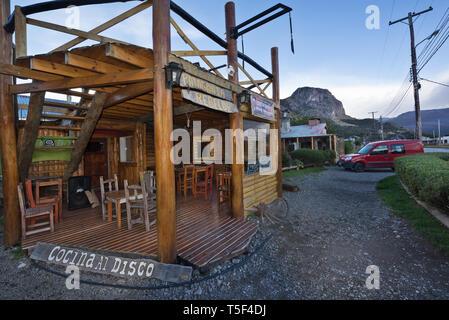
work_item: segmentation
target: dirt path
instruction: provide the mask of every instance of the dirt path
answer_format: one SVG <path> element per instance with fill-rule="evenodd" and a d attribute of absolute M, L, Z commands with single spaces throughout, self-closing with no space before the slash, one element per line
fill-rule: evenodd
<path fill-rule="evenodd" d="M 82 284 L 80 290 L 70 291 L 65 288 L 64 279 L 32 267 L 28 259 L 13 261 L 11 251 L 0 248 L 0 283 L 2 287 L 0 298 L 59 299 L 449 299 L 449 259 L 425 240 L 404 221 L 389 213 L 388 209 L 382 205 L 375 191 L 376 182 L 389 175 L 392 171 L 356 173 L 348 172 L 338 168 L 331 168 L 317 175 L 311 175 L 295 180 L 302 190 L 297 193 L 284 193 L 290 205 L 289 219 L 276 227 L 263 226 L 251 245 L 254 249 L 269 233 L 273 236 L 264 249 L 260 251 L 246 264 L 216 278 L 187 287 L 163 290 L 143 291 L 91 286 Z M 380 290 L 369 290 L 365 287 L 366 269 L 370 265 L 377 265 L 380 271 Z M 161 284 L 159 282 L 141 283 L 127 283 L 116 278 L 92 274 L 82 274 L 81 278 L 101 282 L 141 286 Z M 216 267 L 212 272 L 218 272 L 233 263 L 238 263 L 243 256 Z M 193 278 L 202 277 L 196 271 Z"/>

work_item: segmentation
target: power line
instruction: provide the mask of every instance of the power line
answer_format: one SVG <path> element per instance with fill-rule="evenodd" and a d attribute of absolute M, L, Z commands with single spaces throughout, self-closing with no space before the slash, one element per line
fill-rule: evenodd
<path fill-rule="evenodd" d="M 422 80 L 436 84 L 447 87 L 449 87 L 449 84 L 446 84 L 431 80 L 423 78 L 420 77 L 420 80 Z"/>

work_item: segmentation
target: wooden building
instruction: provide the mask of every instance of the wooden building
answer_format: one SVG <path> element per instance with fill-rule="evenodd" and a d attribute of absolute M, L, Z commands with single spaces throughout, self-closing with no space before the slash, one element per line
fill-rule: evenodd
<path fill-rule="evenodd" d="M 213 200 L 177 197 L 175 187 L 175 165 L 170 159 L 173 142 L 170 137 L 173 128 L 184 128 L 191 131 L 193 121 L 200 121 L 202 131 L 212 128 L 220 131 L 260 126 L 280 131 L 278 48 L 271 49 L 272 70 L 268 72 L 248 57 L 237 52 L 236 40 L 230 37 L 230 30 L 235 24 L 235 10 L 232 2 L 226 4 L 226 41 L 221 39 L 176 5 L 168 0 L 148 0 L 89 31 L 78 30 L 26 17 L 27 8 L 16 7 L 10 17 L 10 0 L 0 3 L 1 34 L 0 69 L 1 92 L 0 97 L 2 166 L 5 209 L 4 220 L 6 245 L 16 245 L 20 239 L 20 215 L 16 185 L 27 177 L 60 176 L 66 180 L 75 175 L 91 176 L 93 186 L 97 185 L 99 177 L 111 178 L 117 173 L 121 186 L 125 178 L 131 183 L 138 183 L 139 172 L 152 169 L 156 173 L 157 225 L 147 233 L 143 226 L 128 230 L 126 225 L 117 228 L 117 221 L 103 221 L 99 209 L 87 209 L 64 213 L 64 221 L 56 225 L 55 232 L 38 234 L 27 238 L 22 244 L 24 248 L 31 248 L 39 241 L 103 250 L 138 253 L 144 255 L 157 256 L 160 262 L 173 263 L 179 258 L 200 267 L 241 252 L 248 245 L 258 226 L 245 219 L 245 210 L 262 202 L 268 203 L 282 195 L 281 169 L 270 175 L 251 170 L 249 164 L 232 161 L 232 196 L 228 205 L 221 207 Z M 153 48 L 145 48 L 98 35 L 103 31 L 150 7 L 153 13 Z M 32 56 L 27 55 L 27 24 L 73 35 L 74 39 L 50 52 Z M 36 139 L 49 136 L 70 138 L 72 143 L 63 147 L 70 152 L 70 161 L 31 161 L 34 151 L 50 147 L 36 147 Z M 224 47 L 222 51 L 200 51 L 170 15 L 171 9 Z M 17 114 L 13 105 L 17 96 L 30 94 L 26 119 L 20 121 L 16 132 Z M 172 25 L 192 51 L 172 51 L 170 41 L 170 29 Z M 226 56 L 228 67 L 234 70 L 224 77 L 208 59 L 210 55 Z M 238 54 L 268 77 L 257 81 L 237 61 Z M 272 117 L 261 116 L 253 104 L 239 103 L 238 98 L 248 95 L 252 101 L 264 103 Z M 45 101 L 45 93 L 60 93 L 77 102 Z M 212 71 L 204 69 L 182 57 L 200 57 Z M 280 151 L 271 155 L 271 161 L 281 167 Z M 83 47 L 75 47 L 87 39 L 96 41 L 100 44 Z M 175 69 L 181 70 L 182 78 L 169 80 Z M 33 81 L 17 84 L 13 81 L 13 77 Z M 232 139 L 232 149 L 236 151 L 240 140 Z M 273 97 L 267 97 L 266 90 L 271 84 Z M 239 83 L 239 70 L 247 79 Z M 279 133 L 275 146 L 281 145 Z M 16 43 L 13 52 L 13 31 Z"/>

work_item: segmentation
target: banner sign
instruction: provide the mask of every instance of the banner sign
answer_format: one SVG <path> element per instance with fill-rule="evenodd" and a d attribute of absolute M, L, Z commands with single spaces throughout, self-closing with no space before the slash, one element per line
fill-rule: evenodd
<path fill-rule="evenodd" d="M 197 91 L 182 89 L 182 97 L 199 105 L 203 106 L 219 111 L 229 113 L 234 113 L 239 112 L 235 104 L 231 102 L 214 97 Z"/>
<path fill-rule="evenodd" d="M 197 90 L 201 91 L 213 96 L 233 102 L 233 98 L 232 91 L 225 89 L 214 84 L 204 80 L 191 75 L 185 72 L 181 73 L 180 86 L 186 88 Z"/>
<path fill-rule="evenodd" d="M 252 115 L 265 119 L 272 121 L 274 121 L 275 120 L 274 107 L 275 106 L 273 102 L 267 99 L 265 99 L 257 95 L 251 94 L 251 109 Z"/>
<path fill-rule="evenodd" d="M 192 273 L 192 267 L 172 264 L 165 264 L 149 259 L 136 259 L 112 256 L 91 252 L 84 250 L 55 245 L 47 243 L 38 243 L 32 252 L 31 259 L 59 265 L 67 266 L 71 265 L 76 266 L 81 270 L 135 279 L 146 279 L 155 278 L 164 281 L 173 282 L 177 283 L 190 280 Z"/>

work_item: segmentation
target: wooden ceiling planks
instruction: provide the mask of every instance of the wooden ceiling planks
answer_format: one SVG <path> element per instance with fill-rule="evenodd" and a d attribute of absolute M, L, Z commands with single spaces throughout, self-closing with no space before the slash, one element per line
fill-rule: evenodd
<path fill-rule="evenodd" d="M 34 80 L 47 81 L 54 81 L 55 85 L 60 85 L 56 80 L 63 80 L 59 83 L 69 83 L 69 85 L 54 88 L 54 91 L 50 85 L 46 90 L 81 97 L 88 101 L 92 100 L 93 95 L 73 90 L 87 83 L 79 80 L 85 79 L 90 81 L 88 86 L 90 90 L 112 93 L 118 90 L 122 90 L 130 84 L 145 81 L 142 77 L 131 77 L 131 82 L 114 80 L 113 75 L 140 73 L 153 69 L 153 50 L 132 45 L 126 45 L 118 43 L 106 43 L 90 46 L 80 47 L 67 51 L 62 51 L 30 57 L 23 57 L 16 60 L 16 66 L 23 67 L 18 72 L 27 76 L 32 76 Z M 123 117 L 127 119 L 136 119 L 151 112 L 153 108 L 153 93 L 149 92 L 107 108 L 102 114 L 107 117 Z M 185 69 L 201 78 L 211 81 L 215 79 L 219 85 L 231 89 L 242 89 L 223 79 L 217 79 L 217 76 L 199 69 L 188 61 L 172 56 L 171 60 L 182 64 Z M 218 120 L 224 118 L 222 113 L 209 110 L 205 110 L 201 112 L 195 112 L 192 120 Z M 173 88 L 173 107 L 184 106 L 187 102 L 183 99 L 180 88 Z M 39 85 L 22 85 L 22 91 L 26 89 L 33 91 L 39 90 Z M 109 84 L 104 81 L 98 81 L 98 86 L 92 86 L 94 77 L 112 80 Z M 177 115 L 174 121 L 185 121 L 186 115 Z M 18 86 L 13 89 L 20 91 Z"/>

